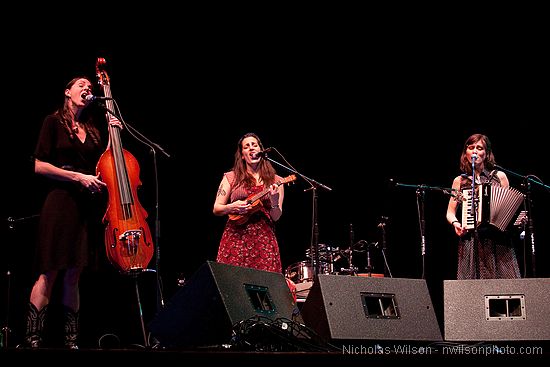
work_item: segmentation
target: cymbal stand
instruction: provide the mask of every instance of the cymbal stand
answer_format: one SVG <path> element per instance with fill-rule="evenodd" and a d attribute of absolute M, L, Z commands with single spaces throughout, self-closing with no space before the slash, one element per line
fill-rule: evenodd
<path fill-rule="evenodd" d="M 392 277 L 391 271 L 389 267 L 386 255 L 386 251 L 387 247 L 386 242 L 386 225 L 389 218 L 385 216 L 381 216 L 380 222 L 377 226 L 381 231 L 381 240 L 382 244 L 381 251 L 383 259 L 384 265 L 384 276 L 387 277 L 387 276 Z"/>
<path fill-rule="evenodd" d="M 359 272 L 357 267 L 353 265 L 353 254 L 355 245 L 353 224 L 350 223 L 350 234 L 349 232 L 350 241 L 349 248 L 343 252 L 343 255 L 347 257 L 348 261 L 348 268 L 342 268 L 341 267 L 340 272 L 345 273 L 348 275 L 355 275 Z"/>
<path fill-rule="evenodd" d="M 353 255 L 355 242 L 354 239 L 354 233 L 353 224 L 350 223 L 350 236 L 349 255 L 348 259 L 349 265 L 349 269 L 343 269 L 348 271 L 349 275 L 356 275 L 358 271 L 358 269 L 353 263 Z"/>

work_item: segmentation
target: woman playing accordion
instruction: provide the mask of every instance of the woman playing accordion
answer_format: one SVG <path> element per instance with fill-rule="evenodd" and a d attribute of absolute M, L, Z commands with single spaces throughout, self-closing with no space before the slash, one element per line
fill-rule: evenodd
<path fill-rule="evenodd" d="M 520 278 L 520 273 L 516 255 L 512 243 L 505 230 L 515 212 L 521 204 L 523 197 L 519 191 L 509 187 L 509 182 L 505 173 L 494 169 L 495 161 L 490 142 L 487 136 L 480 134 L 474 134 L 467 139 L 464 145 L 460 159 L 460 170 L 465 173 L 458 176 L 453 180 L 452 188 L 462 193 L 458 198 L 451 197 L 447 208 L 446 219 L 453 227 L 459 237 L 457 279 L 483 279 Z M 474 216 L 473 206 L 476 207 L 477 216 Z M 476 157 L 472 163 L 472 156 Z M 472 185 L 472 176 L 475 181 Z"/>

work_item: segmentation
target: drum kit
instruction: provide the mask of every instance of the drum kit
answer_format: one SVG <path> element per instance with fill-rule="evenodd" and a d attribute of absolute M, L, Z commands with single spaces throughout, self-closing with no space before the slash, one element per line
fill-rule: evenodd
<path fill-rule="evenodd" d="M 376 247 L 379 243 L 370 244 L 365 241 L 361 240 L 350 248 L 343 250 L 342 249 L 324 244 L 318 244 L 319 274 L 336 275 L 378 276 L 383 276 L 383 274 L 371 274 L 372 267 L 370 265 L 370 255 L 367 267 L 368 274 L 362 274 L 358 272 L 358 268 L 352 264 L 352 254 L 355 252 L 362 252 L 371 245 Z M 315 273 L 315 260 L 316 256 L 312 255 L 311 249 L 307 249 L 305 253 L 307 260 L 294 263 L 286 268 L 284 274 L 287 279 L 295 285 L 296 289 L 296 298 L 298 302 L 304 302 L 313 284 Z M 336 265 L 343 259 L 349 266 L 346 268 L 340 268 L 336 271 Z"/>
<path fill-rule="evenodd" d="M 295 283 L 300 283 L 313 281 L 315 270 L 314 268 L 315 260 L 312 261 L 311 248 L 306 251 L 306 258 L 311 259 L 309 260 L 296 262 L 287 267 L 285 271 L 285 277 L 291 280 Z M 338 247 L 331 247 L 324 244 L 319 244 L 319 274 L 335 274 L 334 267 L 335 258 L 341 253 Z"/>
<path fill-rule="evenodd" d="M 292 264 L 285 269 L 285 277 L 294 283 L 296 287 L 296 297 L 298 302 L 304 302 L 313 283 L 315 272 L 315 260 L 311 259 L 313 258 L 311 249 L 307 249 L 305 255 L 310 260 L 300 261 Z M 332 247 L 325 244 L 318 244 L 319 274 L 339 274 L 339 272 L 335 271 L 335 263 L 341 259 L 344 252 L 337 247 Z"/>

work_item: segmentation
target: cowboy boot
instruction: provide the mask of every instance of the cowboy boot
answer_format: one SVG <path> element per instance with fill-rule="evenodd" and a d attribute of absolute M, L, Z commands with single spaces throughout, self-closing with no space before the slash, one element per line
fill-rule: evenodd
<path fill-rule="evenodd" d="M 31 303 L 29 303 L 29 308 L 27 313 L 26 322 L 26 331 L 25 342 L 28 347 L 33 348 L 40 348 L 42 343 L 42 336 L 44 328 L 47 313 L 48 305 L 44 306 L 40 311 Z"/>
<path fill-rule="evenodd" d="M 74 311 L 68 307 L 64 305 L 64 344 L 68 349 L 72 349 L 74 350 L 79 349 L 77 341 L 79 334 L 79 311 Z"/>

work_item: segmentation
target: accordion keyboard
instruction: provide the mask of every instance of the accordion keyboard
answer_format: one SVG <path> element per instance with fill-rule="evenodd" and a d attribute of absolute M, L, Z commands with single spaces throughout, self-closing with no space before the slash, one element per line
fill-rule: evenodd
<path fill-rule="evenodd" d="M 466 229 L 473 229 L 477 219 L 477 223 L 480 223 L 482 219 L 481 217 L 482 211 L 482 197 L 477 194 L 475 195 L 478 200 L 476 204 L 477 208 L 477 217 L 474 217 L 473 212 L 474 195 L 472 195 L 472 189 L 464 189 L 462 192 L 463 201 L 462 206 L 462 227 Z M 479 185 L 476 189 L 477 193 L 479 193 Z"/>

